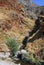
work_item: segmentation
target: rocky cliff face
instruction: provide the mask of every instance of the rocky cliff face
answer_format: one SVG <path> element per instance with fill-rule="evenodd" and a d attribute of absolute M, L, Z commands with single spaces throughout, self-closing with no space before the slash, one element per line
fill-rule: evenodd
<path fill-rule="evenodd" d="M 32 0 L 17 0 L 24 5 L 26 10 L 27 10 L 28 14 L 29 17 L 35 19 L 37 18 L 37 14 L 38 14 L 40 11 L 37 5 L 32 2 Z M 37 13 L 36 15 L 36 11 Z M 31 13 L 31 14 L 30 15 L 30 13 Z"/>
<path fill-rule="evenodd" d="M 0 32 L 3 32 L 4 34 L 9 35 L 9 36 L 14 38 L 14 36 L 17 40 L 21 40 L 19 39 L 23 40 L 22 39 L 27 33 L 26 32 L 30 31 L 34 25 L 33 26 L 34 23 L 35 22 L 27 17 L 28 15 L 27 11 L 24 6 L 24 5 L 21 4 L 23 3 L 19 3 L 15 1 L 17 0 L 3 0 L 1 1 L 0 2 L 0 17 L 1 15 L 0 20 Z M 32 21 L 32 25 L 31 23 Z M 29 23 L 29 21 L 30 21 L 30 22 Z M 30 26 L 29 27 L 29 25 L 30 25 Z M 3 33 L 1 33 L 1 34 L 2 34 Z M 20 37 L 21 37 L 21 38 L 20 39 Z"/>
<path fill-rule="evenodd" d="M 25 36 L 27 36 L 30 30 L 33 28 L 35 20 L 34 21 L 33 18 L 35 19 L 36 17 L 36 15 L 35 10 L 36 10 L 38 14 L 39 7 L 38 9 L 37 4 L 34 8 L 35 3 L 34 5 L 33 2 L 30 0 L 0 0 L 0 43 L 6 43 L 6 36 L 8 36 L 8 37 L 16 39 L 18 42 L 19 43 L 21 44 Z M 40 38 L 40 39 L 35 40 L 35 41 L 28 45 L 27 44 L 27 49 L 30 54 L 30 51 L 33 53 L 38 53 L 40 51 L 41 51 L 41 48 L 42 50 L 44 46 L 43 42 L 44 44 L 44 37 L 43 40 Z M 42 42 L 40 42 L 41 40 L 42 40 Z M 36 9 L 37 7 L 37 11 Z M 32 19 L 30 19 L 31 17 Z M 40 45 L 40 49 L 39 48 Z M 34 9 L 34 10 L 33 11 L 33 9 Z M 42 44 L 43 44 L 43 45 L 42 46 Z M 34 47 L 34 48 L 33 49 L 33 47 Z M 30 49 L 31 49 L 32 50 L 30 50 Z M 38 51 L 38 49 L 39 49 L 39 50 Z M 44 56 L 43 55 L 43 57 L 44 57 Z M 34 17 L 35 17 L 35 18 L 34 18 Z M 36 52 L 36 51 L 37 51 L 37 52 Z"/>

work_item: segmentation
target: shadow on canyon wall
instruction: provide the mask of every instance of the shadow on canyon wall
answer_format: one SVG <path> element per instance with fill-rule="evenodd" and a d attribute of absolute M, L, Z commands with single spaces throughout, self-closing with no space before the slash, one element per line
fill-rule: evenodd
<path fill-rule="evenodd" d="M 38 16 L 38 18 L 35 22 L 34 29 L 33 27 L 32 31 L 29 32 L 29 35 L 24 38 L 22 43 L 23 45 L 23 50 L 25 48 L 28 42 L 32 42 L 37 39 L 44 37 L 44 17 L 40 16 Z M 42 14 L 43 14 L 43 13 L 42 12 Z M 41 15 L 41 14 L 40 13 L 40 15 Z"/>

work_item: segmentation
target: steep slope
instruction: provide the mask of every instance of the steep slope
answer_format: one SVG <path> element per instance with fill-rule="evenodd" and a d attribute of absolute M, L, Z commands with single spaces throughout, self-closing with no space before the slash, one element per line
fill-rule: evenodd
<path fill-rule="evenodd" d="M 36 58 L 43 60 L 44 60 L 44 38 L 41 38 L 37 39 L 32 42 L 28 43 L 26 48 L 29 53 L 30 54 L 31 54 Z"/>
<path fill-rule="evenodd" d="M 35 4 L 29 4 L 30 1 L 32 3 L 31 0 L 29 1 L 29 0 L 0 0 L 0 43 L 6 43 L 6 37 L 10 37 L 10 38 L 13 38 L 16 39 L 18 41 L 18 43 L 22 43 L 22 42 L 25 36 L 27 36 L 30 30 L 33 28 L 34 25 L 34 22 L 35 20 L 31 19 L 29 17 L 31 17 L 31 16 L 35 17 L 37 15 L 35 14 L 35 10 L 38 11 L 40 9 L 37 7 L 37 5 L 35 6 Z M 42 39 L 42 38 L 38 39 L 32 42 L 31 44 L 29 43 L 29 44 L 27 44 L 27 47 L 26 50 L 28 50 L 29 53 L 35 54 L 35 55 L 38 54 L 39 57 L 41 57 L 42 56 L 42 60 L 44 56 L 44 54 L 41 55 L 41 56 L 40 56 L 40 54 L 38 54 L 39 52 L 41 53 L 40 51 L 44 48 L 44 44 L 43 44 L 44 43 L 44 38 Z M 36 10 L 36 7 L 37 7 L 37 10 Z M 24 3 L 24 2 L 26 2 Z M 34 13 L 33 12 L 34 11 Z M 29 1 L 29 2 L 28 1 Z M 26 4 L 25 4 L 26 3 Z M 28 3 L 28 4 L 27 4 Z M 35 7 L 34 6 L 35 6 Z M 29 9 L 29 10 L 28 10 Z M 34 9 L 34 10 L 33 9 Z M 39 48 L 40 47 L 40 48 Z"/>
<path fill-rule="evenodd" d="M 39 9 L 37 5 L 36 4 L 31 1 L 33 0 L 18 0 L 19 2 L 23 4 L 28 13 L 28 17 L 35 19 L 37 18 L 37 15 L 39 13 Z M 38 11 L 38 13 L 36 15 L 36 11 Z"/>
<path fill-rule="evenodd" d="M 4 34 L 5 36 L 5 34 L 10 37 L 15 38 L 17 38 L 15 39 L 19 41 L 17 42 L 21 42 L 23 40 L 21 39 L 25 37 L 24 36 L 28 33 L 26 32 L 30 31 L 33 26 L 34 22 L 34 21 L 28 18 L 27 15 L 28 14 L 25 9 L 23 5 L 17 2 L 15 1 L 17 0 L 1 0 L 0 3 L 0 35 L 2 34 L 3 35 Z M 2 36 L 0 36 L 0 39 L 1 39 Z M 32 21 L 32 25 L 31 23 Z M 29 27 L 29 25 L 30 25 L 30 26 Z"/>

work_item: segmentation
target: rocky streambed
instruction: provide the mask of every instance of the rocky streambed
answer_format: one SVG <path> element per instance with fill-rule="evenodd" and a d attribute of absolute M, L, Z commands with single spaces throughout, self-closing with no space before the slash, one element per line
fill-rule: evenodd
<path fill-rule="evenodd" d="M 1 57 L 0 58 L 0 65 L 25 65 L 25 63 L 20 60 L 19 59 L 14 57 L 12 58 L 10 58 L 7 54 L 5 57 L 5 55 Z M 22 51 L 17 51 L 16 55 L 15 55 L 16 57 L 18 53 L 21 54 L 21 53 L 24 54 L 28 53 L 24 50 L 20 50 Z"/>
<path fill-rule="evenodd" d="M 21 65 L 19 62 L 18 64 L 13 62 L 10 58 L 5 58 L 7 59 L 0 59 L 0 65 Z"/>

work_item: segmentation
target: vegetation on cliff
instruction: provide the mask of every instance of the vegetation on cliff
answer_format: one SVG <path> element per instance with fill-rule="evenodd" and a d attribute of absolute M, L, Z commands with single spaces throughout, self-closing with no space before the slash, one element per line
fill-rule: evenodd
<path fill-rule="evenodd" d="M 18 44 L 15 39 L 9 39 L 7 42 L 7 44 L 9 48 L 10 49 L 13 56 L 15 55 L 15 54 L 18 50 Z"/>

